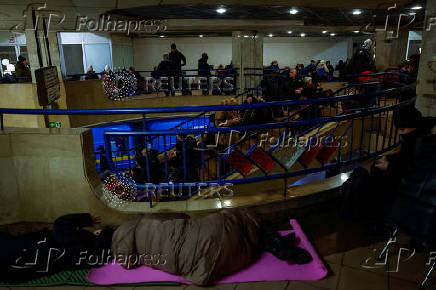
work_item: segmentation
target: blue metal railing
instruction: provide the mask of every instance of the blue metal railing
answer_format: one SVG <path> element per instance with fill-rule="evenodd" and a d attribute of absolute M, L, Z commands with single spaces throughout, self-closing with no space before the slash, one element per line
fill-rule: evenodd
<path fill-rule="evenodd" d="M 248 183 L 276 179 L 284 179 L 286 191 L 287 178 L 303 174 L 339 168 L 363 160 L 369 159 L 398 145 L 399 140 L 390 120 L 393 112 L 399 106 L 411 102 L 411 100 L 400 102 L 397 88 L 384 88 L 383 83 L 355 84 L 355 88 L 364 88 L 357 94 L 339 95 L 316 99 L 237 105 L 223 105 L 145 108 L 72 110 L 0 109 L 3 130 L 3 114 L 62 115 L 80 115 L 143 114 L 143 130 L 130 132 L 104 132 L 106 147 L 105 158 L 111 170 L 115 172 L 132 170 L 130 162 L 120 167 L 113 162 L 113 157 L 119 157 L 120 152 L 111 151 L 110 142 L 112 137 L 123 138 L 134 137 L 142 142 L 145 148 L 145 173 L 141 182 L 137 182 L 137 187 L 150 202 L 149 192 L 157 188 L 164 189 L 173 186 L 185 188 L 194 184 L 205 186 Z M 336 137 L 337 146 L 329 159 L 324 160 L 314 167 L 310 166 L 299 156 L 293 155 L 289 158 L 296 158 L 295 162 L 302 164 L 306 168 L 296 170 L 287 165 L 290 160 L 281 160 L 280 149 L 261 141 L 264 133 L 281 141 L 291 136 L 298 138 L 316 129 L 311 135 L 318 137 L 320 128 L 334 123 L 334 129 L 328 129 L 328 134 Z M 227 112 L 229 117 L 237 115 L 244 110 L 250 110 L 254 112 L 268 112 L 279 109 L 283 114 L 280 121 L 269 120 L 258 123 L 247 123 L 242 120 L 229 127 L 199 126 L 192 121 L 198 117 L 210 116 L 217 112 Z M 180 113 L 199 112 L 196 116 L 187 119 L 167 130 L 155 130 L 148 128 L 146 115 L 152 113 Z M 151 150 L 153 142 L 162 142 L 164 150 L 157 155 Z M 182 190 L 181 194 L 171 199 L 185 199 L 198 192 L 187 192 Z M 305 144 L 298 154 L 310 155 L 312 144 Z M 179 141 L 170 144 L 168 136 L 172 136 Z M 237 134 L 238 139 L 233 143 L 232 134 Z M 351 143 L 344 145 L 342 141 L 349 138 Z M 162 175 L 157 178 L 156 171 L 162 171 Z M 256 149 L 261 158 L 252 154 Z M 367 99 L 374 99 L 374 103 L 367 103 Z M 304 115 L 307 111 L 313 115 Z M 129 158 L 132 149 L 128 149 Z M 342 128 L 344 121 L 347 125 Z"/>

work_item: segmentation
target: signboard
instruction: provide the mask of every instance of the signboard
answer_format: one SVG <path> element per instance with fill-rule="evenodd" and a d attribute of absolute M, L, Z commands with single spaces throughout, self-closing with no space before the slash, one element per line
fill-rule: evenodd
<path fill-rule="evenodd" d="M 37 91 L 39 103 L 40 106 L 46 106 L 51 104 L 55 100 L 60 98 L 60 87 L 57 69 L 56 66 L 49 66 L 51 67 L 46 67 L 35 70 L 35 75 L 37 86 Z"/>
<path fill-rule="evenodd" d="M 49 122 L 49 128 L 61 128 L 61 122 Z"/>

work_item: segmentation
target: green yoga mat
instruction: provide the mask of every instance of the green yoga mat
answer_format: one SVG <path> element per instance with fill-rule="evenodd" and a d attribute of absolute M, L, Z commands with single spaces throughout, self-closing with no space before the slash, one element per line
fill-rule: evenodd
<path fill-rule="evenodd" d="M 89 270 L 87 269 L 83 269 L 77 270 L 64 271 L 47 276 L 44 276 L 40 278 L 20 283 L 12 283 L 0 282 L 0 286 L 29 287 L 44 287 L 64 285 L 85 286 L 94 286 L 96 285 L 88 281 L 86 277 Z M 136 286 L 176 286 L 181 284 L 174 282 L 148 282 L 150 283 L 145 283 L 133 284 Z M 129 286 L 128 284 L 118 285 L 121 286 Z"/>

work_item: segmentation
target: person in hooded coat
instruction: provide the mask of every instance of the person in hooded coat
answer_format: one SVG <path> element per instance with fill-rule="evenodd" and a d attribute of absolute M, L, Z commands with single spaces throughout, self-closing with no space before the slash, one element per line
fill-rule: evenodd
<path fill-rule="evenodd" d="M 173 274 L 182 276 L 187 280 L 199 285 L 208 285 L 224 277 L 243 269 L 255 261 L 263 250 L 270 252 L 279 259 L 299 264 L 306 264 L 312 260 L 311 255 L 305 250 L 296 246 L 296 239 L 294 233 L 282 237 L 271 224 L 261 220 L 254 212 L 247 209 L 228 209 L 197 218 L 190 218 L 185 215 L 172 216 L 142 215 L 133 220 L 125 222 L 115 231 L 112 241 L 112 253 L 117 258 L 117 262 L 127 269 L 133 269 L 141 265 L 146 265 Z"/>
<path fill-rule="evenodd" d="M 374 218 L 383 221 L 386 216 L 394 198 L 399 185 L 402 179 L 411 167 L 416 165 L 415 153 L 421 144 L 423 139 L 430 134 L 432 129 L 436 124 L 436 118 L 432 117 L 422 117 L 422 114 L 412 105 L 407 105 L 399 109 L 394 115 L 393 120 L 402 141 L 400 150 L 398 153 L 380 156 L 371 167 L 370 175 L 374 189 L 371 193 L 367 193 L 371 196 L 370 201 L 371 210 L 374 214 Z"/>
<path fill-rule="evenodd" d="M 357 80 L 360 73 L 367 71 L 376 72 L 373 55 L 372 57 L 373 42 L 370 38 L 364 41 L 364 42 L 355 53 L 352 58 L 347 68 L 347 74 L 357 75 L 353 77 L 352 76 L 352 80 Z"/>

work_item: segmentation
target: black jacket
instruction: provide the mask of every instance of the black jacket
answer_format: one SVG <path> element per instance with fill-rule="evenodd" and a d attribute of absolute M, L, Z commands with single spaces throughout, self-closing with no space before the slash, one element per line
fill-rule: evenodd
<path fill-rule="evenodd" d="M 348 73 L 353 74 L 359 74 L 365 71 L 371 71 L 375 72 L 375 67 L 373 59 L 369 51 L 365 49 L 361 48 L 359 48 L 353 56 L 349 65 L 347 68 Z"/>
<path fill-rule="evenodd" d="M 436 135 L 426 135 L 418 138 L 413 152 L 411 164 L 407 169 L 396 192 L 396 196 L 390 214 L 391 221 L 401 229 L 413 235 L 417 238 L 423 240 L 436 239 L 436 154 L 435 150 L 436 146 Z"/>
<path fill-rule="evenodd" d="M 172 70 L 181 70 L 181 67 L 185 65 L 186 65 L 186 59 L 184 55 L 180 52 L 177 49 L 175 53 L 171 52 L 169 54 L 169 60 L 171 67 Z"/>
<path fill-rule="evenodd" d="M 210 75 L 210 71 L 213 67 L 213 66 L 208 64 L 207 61 L 207 59 L 203 58 L 202 58 L 198 60 L 198 75 L 201 76 L 208 76 Z"/>
<path fill-rule="evenodd" d="M 171 64 L 170 62 L 166 60 L 162 60 L 159 64 L 157 68 L 156 75 L 157 78 L 162 77 L 167 77 L 171 75 L 170 71 L 171 69 Z"/>
<path fill-rule="evenodd" d="M 91 266 L 85 257 L 91 255 L 96 255 L 101 258 L 103 249 L 98 247 L 96 241 L 96 236 L 92 233 L 83 229 L 83 227 L 92 225 L 92 218 L 90 214 L 71 214 L 60 217 L 55 221 L 53 232 L 46 229 L 42 231 L 15 236 L 13 236 L 8 233 L 0 232 L 0 243 L 2 250 L 0 253 L 0 280 L 13 282 L 31 280 L 46 275 L 52 274 L 59 271 L 71 269 L 90 268 Z"/>

